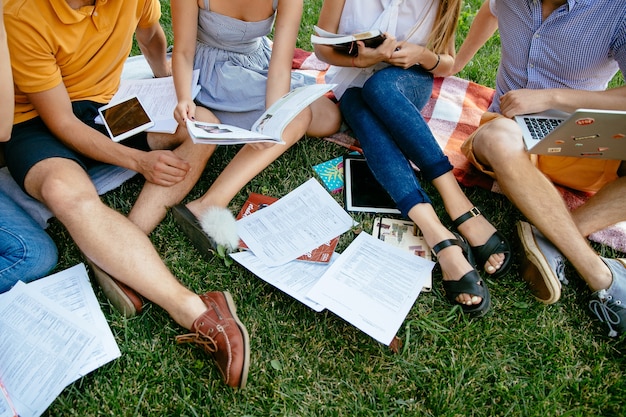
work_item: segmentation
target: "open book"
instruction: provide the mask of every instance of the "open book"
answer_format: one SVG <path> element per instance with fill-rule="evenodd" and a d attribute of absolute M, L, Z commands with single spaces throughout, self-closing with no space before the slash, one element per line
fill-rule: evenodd
<path fill-rule="evenodd" d="M 187 120 L 187 128 L 194 143 L 207 144 L 229 145 L 262 142 L 285 143 L 282 139 L 282 134 L 286 126 L 303 110 L 314 101 L 332 89 L 336 85 L 330 84 L 313 84 L 294 89 L 279 99 L 266 110 L 253 125 L 250 131 L 236 126 Z"/>
<path fill-rule="evenodd" d="M 352 34 L 336 34 L 324 30 L 314 25 L 314 30 L 319 35 L 311 35 L 311 42 L 314 44 L 327 45 L 331 46 L 338 51 L 355 57 L 358 53 L 357 41 L 363 41 L 366 47 L 375 48 L 382 44 L 386 38 L 385 35 L 378 30 L 374 30 Z"/>

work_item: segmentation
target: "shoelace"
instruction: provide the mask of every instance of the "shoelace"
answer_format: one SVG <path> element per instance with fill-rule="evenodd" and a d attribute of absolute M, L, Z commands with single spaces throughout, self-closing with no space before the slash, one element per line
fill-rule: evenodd
<path fill-rule="evenodd" d="M 202 334 L 198 332 L 192 333 L 176 336 L 176 341 L 178 344 L 189 343 L 196 343 L 208 352 L 211 353 L 217 352 L 218 348 L 216 343 L 214 339 L 208 336 Z"/>
<path fill-rule="evenodd" d="M 599 320 L 607 324 L 609 328 L 609 337 L 615 337 L 619 334 L 614 330 L 612 325 L 619 325 L 620 321 L 619 315 L 608 307 L 608 303 L 613 298 L 603 289 L 598 292 L 598 300 L 592 299 L 589 304 L 589 307 Z"/>

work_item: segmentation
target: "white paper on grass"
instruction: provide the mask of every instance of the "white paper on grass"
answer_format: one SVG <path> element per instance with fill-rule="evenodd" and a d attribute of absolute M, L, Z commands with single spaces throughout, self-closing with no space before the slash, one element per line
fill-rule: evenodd
<path fill-rule="evenodd" d="M 89 372 L 121 355 L 91 287 L 86 270 L 82 263 L 71 268 L 28 284 L 19 282 L 9 291 L 0 296 L 0 377 L 16 409 L 22 417 L 40 416 L 68 384 Z M 7 410 L 0 403 L 0 415 Z"/>
<path fill-rule="evenodd" d="M 293 260 L 349 230 L 356 223 L 323 187 L 316 179 L 312 178 L 288 194 L 269 206 L 237 221 L 239 236 L 253 253 L 267 266 L 278 266 Z"/>
<path fill-rule="evenodd" d="M 318 312 L 322 311 L 325 307 L 306 297 L 306 295 L 309 291 L 339 256 L 336 252 L 329 263 L 320 263 L 295 260 L 286 263 L 282 265 L 271 267 L 266 265 L 250 251 L 240 251 L 229 255 L 247 269 L 264 281 L 280 290 Z"/>
<path fill-rule="evenodd" d="M 399 329 L 422 289 L 429 281 L 435 263 L 398 248 L 389 245 L 362 231 L 308 293 L 307 297 L 322 305 L 356 327 L 380 342 L 389 345 Z"/>

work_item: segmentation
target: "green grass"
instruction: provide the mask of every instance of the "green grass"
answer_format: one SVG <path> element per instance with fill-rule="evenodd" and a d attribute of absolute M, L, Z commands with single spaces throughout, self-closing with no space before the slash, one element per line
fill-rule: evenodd
<path fill-rule="evenodd" d="M 623 342 L 606 339 L 590 319 L 586 306 L 588 293 L 579 279 L 568 269 L 571 285 L 564 289 L 561 302 L 548 307 L 535 302 L 517 273 L 519 258 L 508 277 L 488 281 L 494 303 L 492 313 L 482 320 L 469 321 L 447 303 L 440 292 L 439 273 L 435 274 L 435 290 L 420 296 L 398 333 L 405 344 L 398 355 L 329 312 L 316 313 L 266 284 L 236 264 L 228 267 L 218 259 L 210 263 L 204 262 L 168 216 L 150 237 L 164 260 L 185 285 L 198 292 L 229 289 L 237 302 L 239 315 L 251 334 L 252 360 L 247 389 L 236 391 L 223 385 L 209 357 L 195 347 L 175 345 L 174 336 L 183 332 L 159 307 L 150 304 L 140 316 L 127 320 L 110 308 L 99 289 L 95 289 L 123 356 L 69 386 L 45 413 L 49 416 L 399 416 L 561 416 L 626 415 Z M 311 166 L 344 153 L 344 149 L 318 139 L 306 138 L 251 182 L 233 201 L 230 208 L 236 213 L 250 192 L 263 192 L 280 198 L 313 175 Z M 513 224 L 522 217 L 504 197 L 474 187 L 466 192 L 512 242 L 516 242 Z M 491 41 L 460 75 L 492 87 L 498 60 L 497 41 Z M 188 200 L 199 196 L 207 189 L 236 151 L 235 146 L 218 149 Z M 60 249 L 59 270 L 80 262 L 79 252 L 62 225 L 55 221 L 49 229 Z M 136 178 L 103 197 L 107 204 L 127 213 L 143 183 Z M 299 46 L 309 50 L 308 36 L 322 0 L 307 0 Z M 464 6 L 459 35 L 460 43 L 481 1 L 471 0 Z M 366 231 L 371 230 L 373 216 L 361 214 L 354 216 Z M 343 235 L 339 246 L 344 249 L 355 235 L 351 231 Z M 432 187 L 426 188 L 440 211 L 442 206 Z M 605 255 L 614 256 L 610 249 L 598 247 Z M 164 16 L 168 16 L 168 4 L 164 3 Z"/>

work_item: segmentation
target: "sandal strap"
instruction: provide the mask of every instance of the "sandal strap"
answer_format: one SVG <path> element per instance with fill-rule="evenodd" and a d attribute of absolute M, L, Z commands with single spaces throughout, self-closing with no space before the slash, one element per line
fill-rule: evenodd
<path fill-rule="evenodd" d="M 446 295 L 451 302 L 460 294 L 465 293 L 484 298 L 486 297 L 486 287 L 483 280 L 477 272 L 474 270 L 467 273 L 457 281 L 443 281 L 443 286 L 446 291 Z"/>
<path fill-rule="evenodd" d="M 457 228 L 462 224 L 468 220 L 475 217 L 482 215 L 481 211 L 476 207 L 472 207 L 469 211 L 463 214 L 456 219 L 452 221 L 455 227 Z"/>
<path fill-rule="evenodd" d="M 453 239 L 446 239 L 438 243 L 432 247 L 432 252 L 437 256 L 440 251 L 448 247 L 453 246 L 460 246 L 463 250 L 465 253 L 465 248 L 462 241 L 459 239 L 455 238 Z"/>

